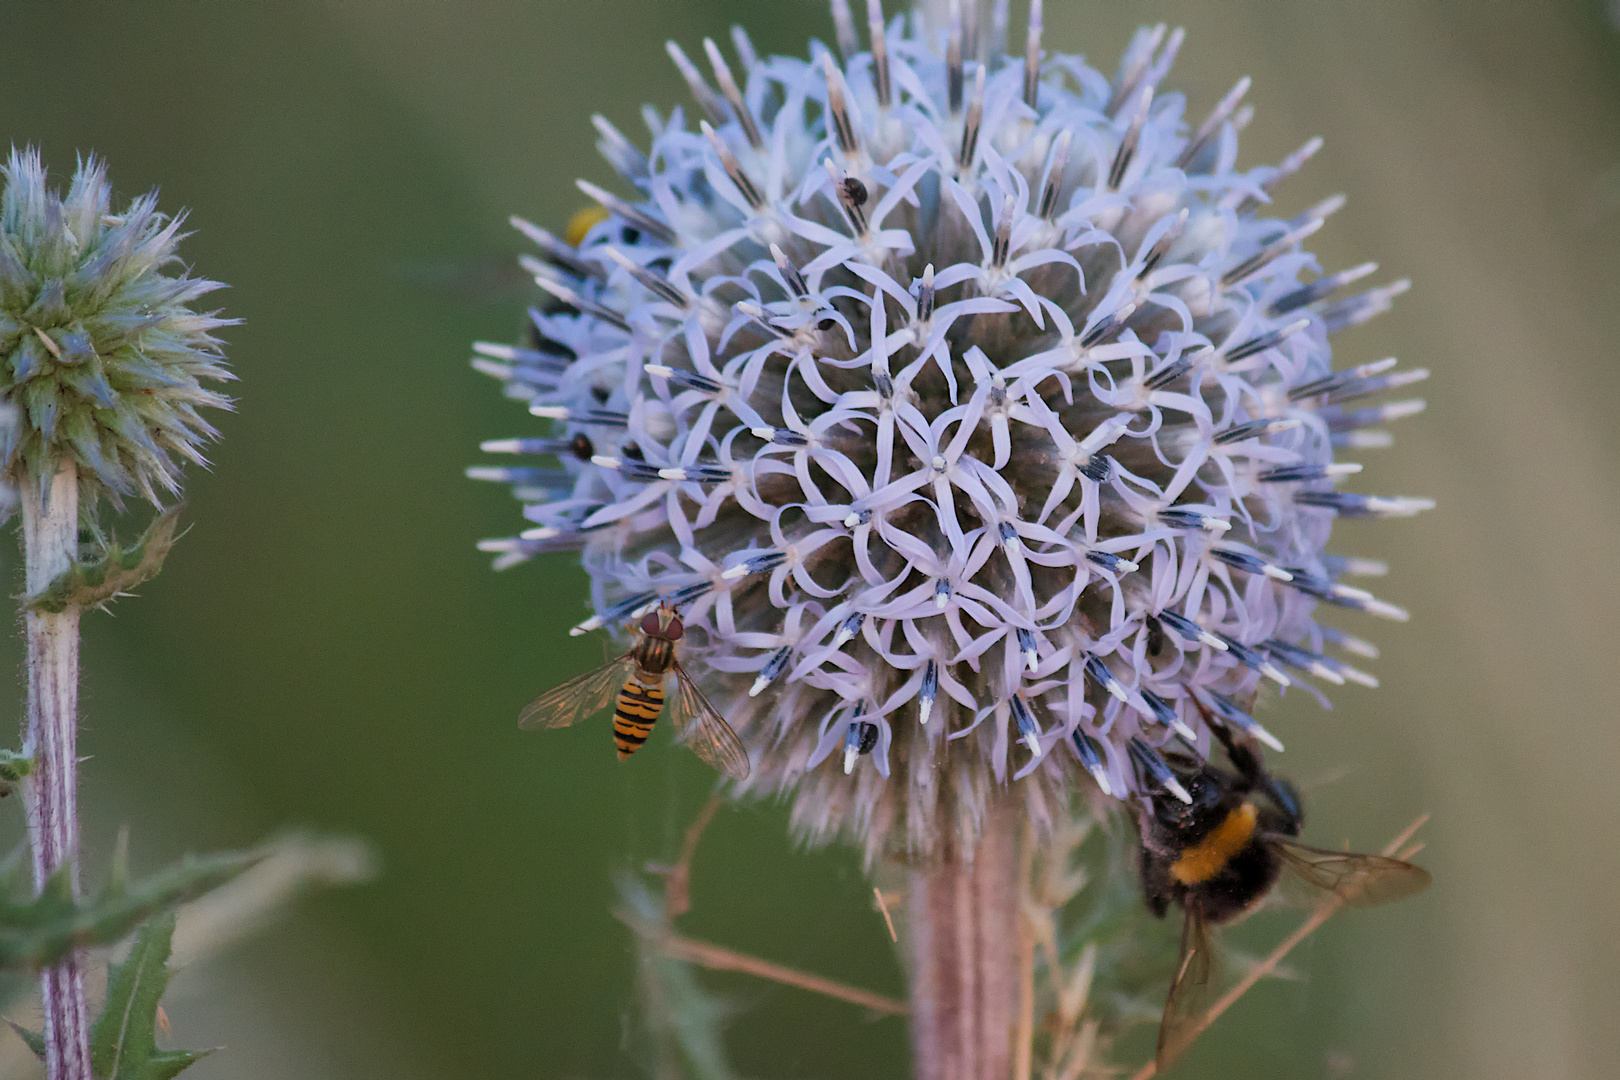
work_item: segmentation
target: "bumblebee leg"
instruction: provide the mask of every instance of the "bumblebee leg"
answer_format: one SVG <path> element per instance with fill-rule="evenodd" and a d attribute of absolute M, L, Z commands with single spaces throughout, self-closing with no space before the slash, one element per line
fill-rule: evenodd
<path fill-rule="evenodd" d="M 1262 789 L 1274 804 L 1282 819 L 1281 826 L 1276 830 L 1291 835 L 1298 835 L 1303 825 L 1303 811 L 1301 799 L 1293 785 L 1286 780 L 1267 775 Z"/>
<path fill-rule="evenodd" d="M 1239 738 L 1224 724 L 1211 725 L 1212 732 L 1225 747 L 1231 764 L 1252 788 L 1265 788 L 1268 780 L 1260 750 L 1253 739 L 1245 737 Z"/>
<path fill-rule="evenodd" d="M 1140 848 L 1139 863 L 1144 899 L 1150 911 L 1157 918 L 1165 917 L 1172 899 L 1173 882 L 1170 876 L 1167 861 L 1144 845 Z"/>

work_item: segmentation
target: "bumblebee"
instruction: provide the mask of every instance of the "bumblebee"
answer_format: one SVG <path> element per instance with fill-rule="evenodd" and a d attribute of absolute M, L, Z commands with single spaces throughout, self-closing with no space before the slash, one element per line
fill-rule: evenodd
<path fill-rule="evenodd" d="M 1260 906 L 1286 872 L 1314 891 L 1333 894 L 1347 906 L 1373 906 L 1422 892 L 1431 883 L 1428 872 L 1405 861 L 1382 856 L 1328 850 L 1299 843 L 1304 811 L 1296 788 L 1266 771 L 1259 747 L 1249 736 L 1238 737 L 1206 712 L 1205 719 L 1225 749 L 1231 769 L 1180 754 L 1163 755 L 1190 801 L 1163 790 L 1150 794 L 1139 816 L 1141 883 L 1147 905 L 1156 917 L 1164 917 L 1173 903 L 1185 912 L 1178 968 L 1167 997 L 1156 1052 L 1157 1068 L 1162 1071 L 1190 1045 L 1218 984 L 1211 927 L 1237 921 Z"/>
<path fill-rule="evenodd" d="M 737 736 L 696 685 L 677 658 L 677 645 L 685 635 L 683 621 L 666 603 L 629 625 L 636 638 L 630 651 L 543 694 L 523 710 L 518 721 L 521 728 L 559 728 L 569 726 L 614 704 L 614 738 L 620 760 L 627 758 L 644 744 L 665 707 L 665 685 L 672 672 L 677 686 L 670 709 L 676 729 L 700 758 L 732 779 L 745 779 L 750 771 L 748 755 Z"/>

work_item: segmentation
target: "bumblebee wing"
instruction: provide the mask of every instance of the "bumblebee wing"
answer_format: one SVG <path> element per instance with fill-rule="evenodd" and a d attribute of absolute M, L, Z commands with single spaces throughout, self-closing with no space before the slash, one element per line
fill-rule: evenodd
<path fill-rule="evenodd" d="M 703 760 L 733 780 L 744 780 L 751 771 L 748 754 L 738 737 L 693 681 L 678 661 L 673 667 L 677 677 L 676 695 L 671 712 L 673 722 L 684 740 Z"/>
<path fill-rule="evenodd" d="M 634 666 L 632 653 L 625 654 L 558 686 L 537 698 L 520 713 L 518 723 L 520 728 L 559 728 L 569 726 L 606 708 L 613 700 Z"/>
<path fill-rule="evenodd" d="M 1367 907 L 1396 901 L 1423 891 L 1431 884 L 1429 872 L 1411 863 L 1385 856 L 1335 851 L 1308 846 L 1284 839 L 1278 846 L 1286 865 L 1296 878 L 1315 889 L 1332 893 L 1348 906 Z"/>
<path fill-rule="evenodd" d="M 1155 1058 L 1157 1071 L 1162 1073 L 1183 1054 L 1202 1030 L 1203 1020 L 1219 989 L 1213 943 L 1207 922 L 1198 907 L 1187 909 L 1183 928 L 1178 969 L 1169 991 L 1161 1024 Z"/>

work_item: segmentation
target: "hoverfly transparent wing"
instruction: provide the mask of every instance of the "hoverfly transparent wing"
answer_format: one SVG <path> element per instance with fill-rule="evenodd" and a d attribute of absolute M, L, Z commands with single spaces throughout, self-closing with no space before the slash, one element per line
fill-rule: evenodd
<path fill-rule="evenodd" d="M 627 653 L 562 684 L 535 699 L 518 715 L 519 728 L 560 728 L 569 726 L 606 708 L 613 700 L 634 667 L 633 653 Z"/>
<path fill-rule="evenodd" d="M 735 781 L 745 779 L 751 770 L 748 754 L 736 734 L 695 684 L 682 666 L 677 662 L 672 666 L 677 678 L 676 692 L 671 711 L 672 720 L 683 739 L 702 760 Z"/>
<path fill-rule="evenodd" d="M 1155 1056 L 1157 1071 L 1161 1073 L 1183 1054 L 1202 1030 L 1203 1019 L 1219 991 L 1220 981 L 1209 924 L 1195 905 L 1185 911 L 1178 969 L 1167 996 Z"/>
<path fill-rule="evenodd" d="M 1337 851 L 1313 847 L 1285 838 L 1279 838 L 1277 849 L 1296 878 L 1315 889 L 1331 893 L 1347 906 L 1366 907 L 1393 902 L 1424 891 L 1432 883 L 1429 872 L 1411 863 L 1385 856 Z"/>

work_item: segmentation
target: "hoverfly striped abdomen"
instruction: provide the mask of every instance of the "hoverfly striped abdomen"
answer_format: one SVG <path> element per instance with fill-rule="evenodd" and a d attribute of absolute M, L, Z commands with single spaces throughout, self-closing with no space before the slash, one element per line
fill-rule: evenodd
<path fill-rule="evenodd" d="M 662 710 L 665 696 L 661 676 L 651 685 L 643 681 L 643 673 L 637 672 L 625 681 L 617 696 L 613 723 L 614 739 L 620 759 L 626 758 L 644 744 Z"/>
<path fill-rule="evenodd" d="M 614 716 L 614 738 L 619 758 L 624 759 L 641 747 L 647 739 L 663 708 L 665 697 L 664 684 L 666 675 L 674 661 L 674 639 L 643 634 L 633 651 L 634 669 L 624 682 L 617 695 Z"/>

